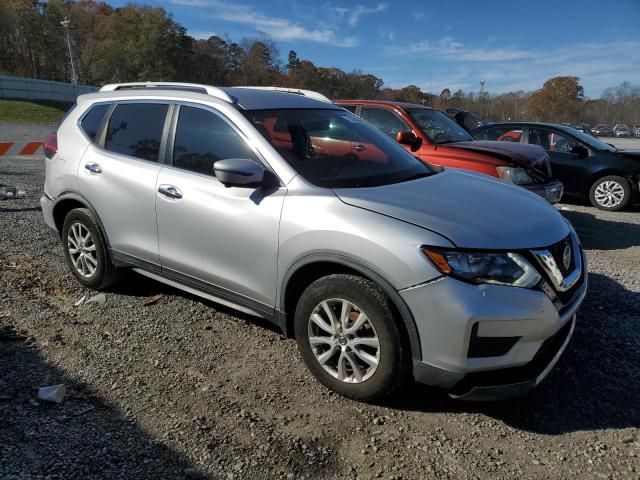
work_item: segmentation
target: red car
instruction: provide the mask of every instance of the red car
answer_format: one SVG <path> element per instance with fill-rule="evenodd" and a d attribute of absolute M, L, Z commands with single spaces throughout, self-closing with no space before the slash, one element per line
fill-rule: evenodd
<path fill-rule="evenodd" d="M 544 150 L 536 146 L 506 141 L 476 141 L 466 130 L 444 113 L 425 106 L 410 103 L 370 100 L 336 100 L 335 103 L 357 115 L 400 143 L 417 157 L 429 163 L 448 167 L 472 170 L 513 182 L 541 196 L 551 203 L 560 201 L 563 191 L 562 182 L 552 179 L 548 156 Z"/>

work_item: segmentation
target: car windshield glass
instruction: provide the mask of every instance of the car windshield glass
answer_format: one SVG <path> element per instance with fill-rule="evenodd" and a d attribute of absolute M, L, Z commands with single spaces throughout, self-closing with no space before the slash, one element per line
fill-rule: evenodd
<path fill-rule="evenodd" d="M 433 110 L 425 108 L 409 108 L 407 111 L 411 117 L 419 126 L 423 132 L 431 141 L 439 144 L 473 140 L 471 135 L 454 121 L 440 111 Z"/>
<path fill-rule="evenodd" d="M 308 181 L 318 186 L 330 188 L 377 186 L 407 181 L 433 174 L 434 170 L 409 153 L 401 146 L 354 115 L 341 109 L 280 109 L 251 111 L 243 112 L 256 128 L 274 147 L 289 164 Z"/>
<path fill-rule="evenodd" d="M 572 134 L 581 141 L 591 147 L 598 150 L 616 151 L 618 149 L 602 141 L 597 138 L 578 130 L 573 129 Z"/>

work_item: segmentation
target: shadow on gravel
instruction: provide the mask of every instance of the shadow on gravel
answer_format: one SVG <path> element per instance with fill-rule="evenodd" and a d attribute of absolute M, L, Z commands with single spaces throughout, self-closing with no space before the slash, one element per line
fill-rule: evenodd
<path fill-rule="evenodd" d="M 183 457 L 168 447 L 155 441 L 134 423 L 126 419 L 122 412 L 104 402 L 85 385 L 69 377 L 47 362 L 34 347 L 23 341 L 12 339 L 9 329 L 5 328 L 0 332 L 0 478 L 128 479 L 139 478 L 185 478 L 185 471 L 196 476 L 200 473 Z M 37 386 L 67 384 L 67 395 L 60 405 L 36 400 Z M 202 475 L 196 478 L 214 478 Z"/>
<path fill-rule="evenodd" d="M 152 297 L 156 295 L 178 296 L 196 302 L 201 303 L 218 312 L 247 321 L 256 325 L 276 332 L 281 333 L 280 329 L 274 324 L 263 318 L 238 311 L 229 307 L 165 284 L 134 272 L 126 272 L 125 277 L 119 282 L 108 289 L 109 292 L 120 295 L 134 297 Z"/>
<path fill-rule="evenodd" d="M 603 275 L 590 274 L 590 291 L 579 312 L 574 335 L 563 356 L 548 377 L 530 394 L 517 400 L 489 403 L 471 403 L 451 400 L 441 392 L 421 386 L 415 386 L 409 397 L 390 407 L 406 410 L 432 412 L 436 411 L 481 413 L 502 421 L 512 427 L 532 432 L 553 435 L 576 431 L 640 427 L 640 322 L 640 294 L 629 291 L 615 281 Z"/>
<path fill-rule="evenodd" d="M 9 213 L 24 212 L 28 212 L 41 211 L 41 207 L 37 207 L 15 208 L 9 208 L 2 206 L 0 206 L 0 213 Z"/>
<path fill-rule="evenodd" d="M 576 230 L 582 244 L 585 249 L 607 250 L 622 249 L 640 245 L 640 225 L 636 223 L 626 223 L 622 221 L 612 221 L 600 219 L 592 214 L 583 212 L 567 210 L 562 210 L 561 213 L 569 220 Z M 625 211 L 619 214 L 624 215 Z"/>

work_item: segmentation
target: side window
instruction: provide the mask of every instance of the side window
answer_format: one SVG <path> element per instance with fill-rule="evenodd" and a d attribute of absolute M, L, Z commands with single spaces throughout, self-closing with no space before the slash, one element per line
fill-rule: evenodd
<path fill-rule="evenodd" d="M 529 143 L 532 144 L 542 146 L 545 150 L 564 153 L 570 153 L 571 149 L 579 144 L 568 137 L 558 133 L 542 129 L 533 128 L 529 130 Z"/>
<path fill-rule="evenodd" d="M 364 106 L 362 109 L 361 118 L 368 122 L 390 137 L 395 140 L 397 132 L 410 130 L 409 126 L 390 110 L 374 107 L 368 107 Z"/>
<path fill-rule="evenodd" d="M 479 140 L 501 141 L 514 142 L 520 142 L 522 137 L 522 129 L 515 129 L 500 127 L 498 128 L 491 128 L 475 136 L 475 138 Z"/>
<path fill-rule="evenodd" d="M 110 118 L 105 141 L 105 149 L 117 153 L 151 161 L 158 162 L 159 149 L 168 105 L 145 103 L 118 104 Z"/>
<path fill-rule="evenodd" d="M 346 105 L 342 104 L 341 107 L 355 114 L 357 107 L 356 105 Z"/>
<path fill-rule="evenodd" d="M 217 115 L 204 109 L 185 106 L 181 105 L 176 128 L 173 156 L 173 166 L 194 172 L 214 176 L 213 164 L 220 159 L 239 158 L 258 160 L 255 154 L 247 144 L 233 129 L 227 122 Z"/>
<path fill-rule="evenodd" d="M 106 113 L 110 106 L 109 104 L 100 104 L 93 107 L 86 113 L 80 124 L 82 129 L 89 139 L 94 140 Z"/>

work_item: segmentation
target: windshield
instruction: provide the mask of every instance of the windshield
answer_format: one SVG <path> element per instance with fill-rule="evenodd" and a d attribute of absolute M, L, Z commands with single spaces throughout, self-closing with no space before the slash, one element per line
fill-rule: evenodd
<path fill-rule="evenodd" d="M 411 117 L 419 126 L 425 135 L 433 142 L 439 144 L 473 140 L 471 135 L 454 121 L 440 111 L 423 108 L 408 108 L 407 111 Z"/>
<path fill-rule="evenodd" d="M 341 109 L 280 109 L 273 110 L 246 111 L 244 113 L 257 129 L 276 149 L 289 164 L 307 180 L 315 185 L 328 188 L 377 186 L 406 181 L 430 175 L 436 172 L 409 153 L 401 146 L 354 115 Z"/>
<path fill-rule="evenodd" d="M 604 142 L 593 136 L 585 133 L 579 130 L 573 129 L 572 134 L 574 136 L 591 147 L 600 150 L 616 151 L 617 148 Z"/>

